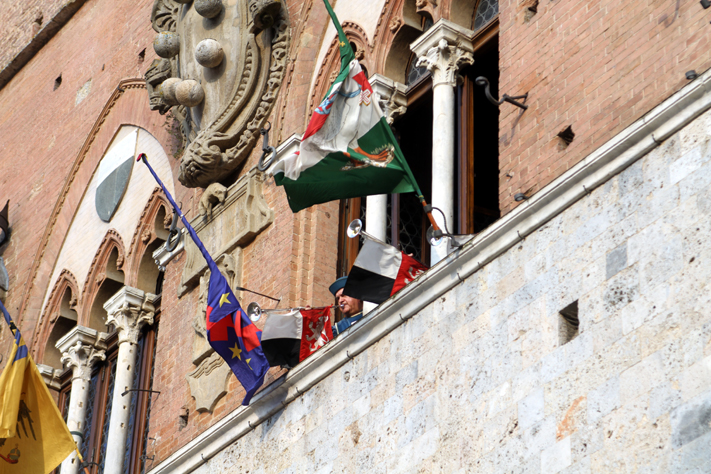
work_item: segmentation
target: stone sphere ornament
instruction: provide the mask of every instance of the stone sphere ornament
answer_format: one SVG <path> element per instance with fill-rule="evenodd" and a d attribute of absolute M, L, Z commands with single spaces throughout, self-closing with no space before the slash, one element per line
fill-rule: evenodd
<path fill-rule="evenodd" d="M 166 58 L 171 58 L 177 55 L 180 50 L 180 38 L 179 34 L 171 32 L 162 32 L 157 34 L 153 42 L 153 47 L 159 57 Z"/>
<path fill-rule="evenodd" d="M 224 57 L 224 52 L 219 42 L 213 39 L 205 39 L 198 44 L 195 51 L 195 60 L 202 66 L 208 68 L 213 68 L 219 66 Z"/>
<path fill-rule="evenodd" d="M 183 80 L 176 86 L 175 93 L 176 97 L 179 104 L 188 107 L 194 107 L 200 104 L 204 99 L 204 91 L 201 85 L 196 80 Z"/>
<path fill-rule="evenodd" d="M 196 12 L 203 17 L 208 18 L 213 18 L 217 16 L 221 13 L 223 7 L 221 0 L 194 0 L 194 7 Z"/>
<path fill-rule="evenodd" d="M 182 80 L 178 78 L 167 78 L 160 86 L 160 95 L 162 99 L 166 104 L 171 106 L 179 104 L 176 95 L 176 88 L 178 84 L 182 82 Z"/>

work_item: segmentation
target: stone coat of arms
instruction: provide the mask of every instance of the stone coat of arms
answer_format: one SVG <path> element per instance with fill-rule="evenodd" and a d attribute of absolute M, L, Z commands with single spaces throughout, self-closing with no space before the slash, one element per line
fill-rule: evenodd
<path fill-rule="evenodd" d="M 228 181 L 250 154 L 273 106 L 285 71 L 289 38 L 287 11 L 281 0 L 155 0 L 151 19 L 156 35 L 153 48 L 162 59 L 155 60 L 145 75 L 151 108 L 165 114 L 172 108 L 173 114 L 180 122 L 185 148 L 181 161 L 179 181 L 187 187 L 207 187 L 210 183 Z"/>

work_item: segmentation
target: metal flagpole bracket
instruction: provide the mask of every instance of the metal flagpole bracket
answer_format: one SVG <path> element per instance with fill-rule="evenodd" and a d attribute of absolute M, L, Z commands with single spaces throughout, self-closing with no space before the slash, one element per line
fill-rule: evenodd
<path fill-rule="evenodd" d="M 510 96 L 507 94 L 503 94 L 502 98 L 499 100 L 494 99 L 490 91 L 490 84 L 487 78 L 482 76 L 480 76 L 475 79 L 476 84 L 485 87 L 485 94 L 487 98 L 490 102 L 498 107 L 500 105 L 504 102 L 510 103 L 524 110 L 528 109 L 528 105 L 517 101 L 522 99 L 524 101 L 528 98 L 528 93 L 523 95 L 515 96 Z"/>
<path fill-rule="evenodd" d="M 275 147 L 269 145 L 269 132 L 271 129 L 271 123 L 267 121 L 268 128 L 264 128 L 260 129 L 260 134 L 263 136 L 262 153 L 257 166 L 258 170 L 263 172 L 267 170 L 272 164 L 276 158 L 277 154 Z M 266 162 L 265 160 L 268 154 L 270 156 Z"/>

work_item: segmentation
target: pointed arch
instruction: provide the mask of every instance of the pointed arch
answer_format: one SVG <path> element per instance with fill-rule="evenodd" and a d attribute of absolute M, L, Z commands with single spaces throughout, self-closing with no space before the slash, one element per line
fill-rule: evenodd
<path fill-rule="evenodd" d="M 338 45 L 338 38 L 336 35 L 332 40 L 328 50 L 321 65 L 311 95 L 309 105 L 309 110 L 313 110 L 323 98 L 335 78 L 331 76 L 340 70 L 340 55 Z M 341 25 L 344 31 L 353 48 L 356 58 L 360 62 L 362 67 L 367 71 L 366 76 L 374 72 L 373 46 L 368 40 L 365 30 L 358 23 L 347 21 Z M 311 116 L 307 115 L 306 124 Z"/>
<path fill-rule="evenodd" d="M 128 261 L 126 267 L 127 281 L 128 285 L 151 293 L 155 293 L 155 284 L 159 271 L 152 258 L 152 253 L 167 240 L 168 232 L 172 219 L 172 210 L 160 187 L 156 187 L 145 205 L 138 222 L 130 245 Z"/>
<path fill-rule="evenodd" d="M 103 308 L 103 303 L 120 289 L 125 283 L 125 275 L 123 269 L 126 256 L 122 239 L 117 231 L 110 229 L 105 236 L 93 260 L 83 287 L 82 300 L 82 310 L 79 316 L 80 325 L 93 328 L 99 331 L 105 331 L 105 326 L 102 322 L 107 318 Z"/>
<path fill-rule="evenodd" d="M 38 343 L 32 346 L 33 357 L 41 363 L 57 368 L 62 368 L 59 351 L 54 346 L 59 339 L 77 324 L 80 309 L 79 286 L 75 277 L 69 270 L 63 269 L 51 292 L 48 304 L 46 306 L 41 319 L 42 324 L 39 330 Z"/>

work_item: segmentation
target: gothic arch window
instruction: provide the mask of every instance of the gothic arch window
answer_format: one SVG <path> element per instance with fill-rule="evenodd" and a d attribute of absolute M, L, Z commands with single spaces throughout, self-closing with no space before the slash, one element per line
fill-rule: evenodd
<path fill-rule="evenodd" d="M 78 288 L 75 277 L 65 269 L 61 275 L 52 292 L 43 318 L 44 326 L 40 336 L 39 350 L 35 355 L 40 362 L 59 370 L 62 366 L 60 351 L 54 345 L 77 324 L 78 318 L 77 306 L 78 302 Z"/>
<path fill-rule="evenodd" d="M 85 311 L 84 325 L 99 331 L 106 331 L 106 323 L 107 314 L 103 305 L 125 285 L 125 276 L 123 270 L 124 256 L 123 245 L 116 231 L 109 231 L 100 249 L 96 255 L 90 272 L 84 287 L 87 294 L 84 302 L 88 307 Z"/>

